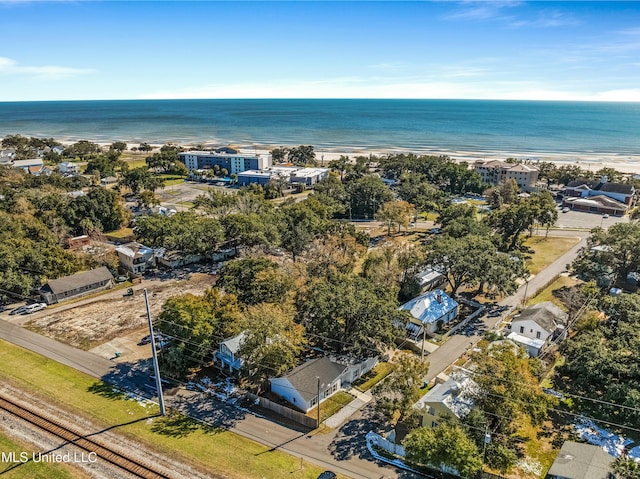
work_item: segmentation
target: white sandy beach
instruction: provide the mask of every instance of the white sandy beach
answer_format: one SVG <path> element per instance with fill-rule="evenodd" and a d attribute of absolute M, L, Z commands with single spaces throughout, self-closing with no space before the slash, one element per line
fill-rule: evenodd
<path fill-rule="evenodd" d="M 582 152 L 566 153 L 531 152 L 521 151 L 483 151 L 432 149 L 413 150 L 400 148 L 386 149 L 369 149 L 344 146 L 326 149 L 315 147 L 316 158 L 319 163 L 325 165 L 343 155 L 353 158 L 357 156 L 382 155 L 397 153 L 409 153 L 448 156 L 457 161 L 464 161 L 472 163 L 478 160 L 504 160 L 511 158 L 535 161 L 549 161 L 559 165 L 566 164 L 574 164 L 594 172 L 602 168 L 612 168 L 623 173 L 640 174 L 640 153 L 635 155 L 622 155 L 614 153 L 586 153 Z M 234 144 L 241 152 L 246 153 L 264 154 L 282 145 Z M 209 148 L 224 146 L 219 143 L 207 142 L 197 142 L 179 143 L 183 147 L 188 148 L 203 144 Z M 127 142 L 129 148 L 140 146 L 135 142 Z M 68 140 L 61 140 L 61 143 L 68 145 L 75 142 Z M 97 143 L 103 146 L 108 146 L 112 143 L 101 141 Z M 151 144 L 155 149 L 160 148 L 163 144 Z"/>

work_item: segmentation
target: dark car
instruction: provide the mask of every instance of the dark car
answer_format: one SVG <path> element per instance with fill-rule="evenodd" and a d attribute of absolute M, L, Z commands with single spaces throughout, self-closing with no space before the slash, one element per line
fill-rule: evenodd
<path fill-rule="evenodd" d="M 14 315 L 21 314 L 25 313 L 26 309 L 26 305 L 22 306 L 21 306 L 13 310 L 8 314 L 10 315 Z"/>
<path fill-rule="evenodd" d="M 0 304 L 0 313 L 7 311 L 7 308 L 5 306 L 1 306 Z"/>
<path fill-rule="evenodd" d="M 337 475 L 334 472 L 330 471 L 324 471 L 319 475 L 317 479 L 337 479 Z"/>

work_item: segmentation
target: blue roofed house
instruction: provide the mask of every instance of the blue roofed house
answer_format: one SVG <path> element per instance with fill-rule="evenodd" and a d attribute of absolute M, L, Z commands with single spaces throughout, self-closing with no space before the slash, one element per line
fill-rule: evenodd
<path fill-rule="evenodd" d="M 240 348 L 245 337 L 245 333 L 243 332 L 220 343 L 218 349 L 214 354 L 213 359 L 216 364 L 220 366 L 221 369 L 230 373 L 237 373 L 241 368 L 243 363 L 242 359 L 237 356 L 237 353 Z"/>
<path fill-rule="evenodd" d="M 424 333 L 432 335 L 444 325 L 456 318 L 458 313 L 458 303 L 450 297 L 443 290 L 439 290 L 430 291 L 414 298 L 401 306 L 399 310 L 404 310 L 409 312 L 413 319 L 409 321 L 406 326 L 409 337 L 416 340 L 422 337 Z"/>

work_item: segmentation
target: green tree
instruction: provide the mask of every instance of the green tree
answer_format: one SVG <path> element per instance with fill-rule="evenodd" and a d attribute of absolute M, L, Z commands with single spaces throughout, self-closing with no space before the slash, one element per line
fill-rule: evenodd
<path fill-rule="evenodd" d="M 173 296 L 165 302 L 158 317 L 158 330 L 168 336 L 170 340 L 169 344 L 164 348 L 161 357 L 161 366 L 169 375 L 179 378 L 183 378 L 191 368 L 200 366 L 210 356 L 215 345 L 222 338 L 238 333 L 241 316 L 236 297 L 232 295 L 223 295 L 216 289 L 206 290 L 204 295 L 199 296 L 188 294 Z"/>
<path fill-rule="evenodd" d="M 382 222 L 387 224 L 387 236 L 390 235 L 391 226 L 396 224 L 399 232 L 401 227 L 408 227 L 409 223 L 415 214 L 414 206 L 403 200 L 394 200 L 384 203 L 377 212 L 377 219 Z"/>
<path fill-rule="evenodd" d="M 401 354 L 391 375 L 375 387 L 376 403 L 377 408 L 385 414 L 393 424 L 408 419 L 414 412 L 413 405 L 419 400 L 423 393 L 422 389 L 424 378 L 428 372 L 429 365 L 413 354 Z"/>
<path fill-rule="evenodd" d="M 628 457 L 617 457 L 612 464 L 612 468 L 615 473 L 616 477 L 620 479 L 640 479 L 640 463 L 639 463 Z"/>
<path fill-rule="evenodd" d="M 81 140 L 66 147 L 63 152 L 63 156 L 69 158 L 73 158 L 77 157 L 83 160 L 86 160 L 95 157 L 102 152 L 101 146 L 95 143 L 85 140 Z"/>
<path fill-rule="evenodd" d="M 115 141 L 117 142 L 113 142 L 110 146 L 109 149 L 117 151 L 121 153 L 127 149 L 127 145 L 125 142 L 121 141 Z"/>
<path fill-rule="evenodd" d="M 347 190 L 349 194 L 349 204 L 352 215 L 357 218 L 365 217 L 373 219 L 376 212 L 381 205 L 389 201 L 393 200 L 393 194 L 385 184 L 380 177 L 368 175 L 351 182 L 347 186 Z"/>
<path fill-rule="evenodd" d="M 345 172 L 347 172 L 351 164 L 351 160 L 348 156 L 342 155 L 337 160 L 333 160 L 328 163 L 329 168 L 335 171 L 339 172 L 340 183 L 343 181 Z"/>
<path fill-rule="evenodd" d="M 310 165 L 315 166 L 316 164 L 314 147 L 309 145 L 299 145 L 301 146 L 289 148 L 287 152 L 287 160 L 295 165 L 302 166 Z"/>
<path fill-rule="evenodd" d="M 409 433 L 403 442 L 407 459 L 412 462 L 434 466 L 439 469 L 446 468 L 454 468 L 461 477 L 471 477 L 481 470 L 483 462 L 481 454 L 474 442 L 470 440 L 460 426 L 447 423 L 443 423 L 434 428 L 419 428 Z"/>
<path fill-rule="evenodd" d="M 81 221 L 85 219 L 90 221 L 95 227 L 97 231 L 110 231 L 119 229 L 129 218 L 123 207 L 120 199 L 117 193 L 100 187 L 91 189 L 87 195 L 77 197 L 71 200 L 67 208 L 59 213 L 74 232 L 79 234 L 83 231 L 80 227 Z"/>
<path fill-rule="evenodd" d="M 287 158 L 288 154 L 288 148 L 282 147 L 278 148 L 274 148 L 272 151 L 271 149 L 272 161 L 275 163 L 284 163 Z"/>
<path fill-rule="evenodd" d="M 293 287 L 291 276 L 281 269 L 278 264 L 266 258 L 245 258 L 225 264 L 217 284 L 227 292 L 236 295 L 243 304 L 254 305 L 262 302 L 269 303 L 279 303 L 283 301 Z"/>
<path fill-rule="evenodd" d="M 343 353 L 367 356 L 391 344 L 396 336 L 398 324 L 406 324 L 406 313 L 398 311 L 396 299 L 387 291 L 377 290 L 366 278 L 335 273 L 324 277 L 310 279 L 304 288 L 299 289 L 296 297 L 297 319 L 315 339 L 316 344 L 325 349 Z"/>
<path fill-rule="evenodd" d="M 243 370 L 254 380 L 261 378 L 278 376 L 295 367 L 306 343 L 303 327 L 294 321 L 295 310 L 289 305 L 280 305 L 263 303 L 248 307 L 241 325 L 245 334 L 237 355 L 243 359 Z"/>

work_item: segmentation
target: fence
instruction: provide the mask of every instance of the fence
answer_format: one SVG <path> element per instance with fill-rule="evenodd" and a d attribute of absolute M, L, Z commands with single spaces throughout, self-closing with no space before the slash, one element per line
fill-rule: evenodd
<path fill-rule="evenodd" d="M 261 407 L 272 411 L 305 427 L 313 428 L 317 427 L 317 420 L 302 413 L 285 406 L 272 401 L 264 397 L 248 393 L 247 396 L 250 400 L 256 402 Z"/>

